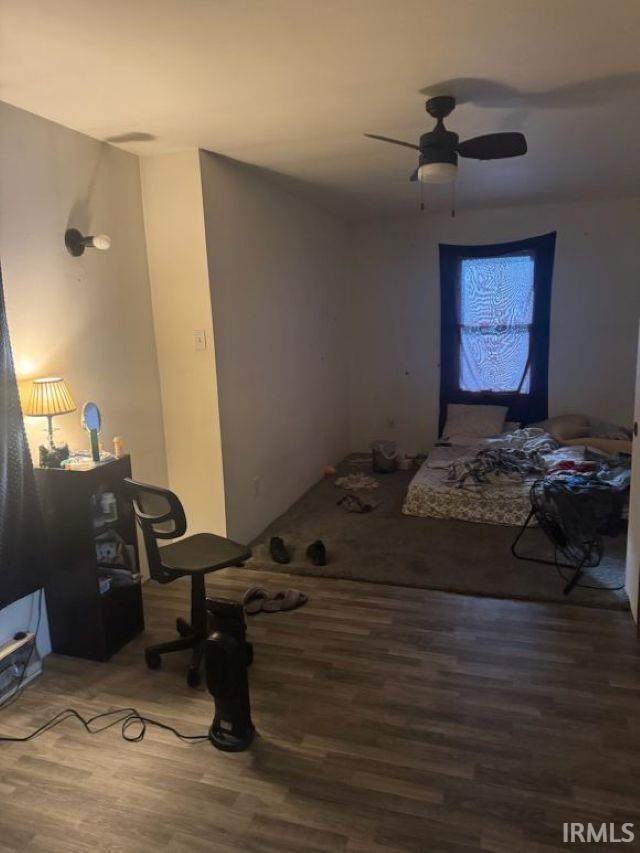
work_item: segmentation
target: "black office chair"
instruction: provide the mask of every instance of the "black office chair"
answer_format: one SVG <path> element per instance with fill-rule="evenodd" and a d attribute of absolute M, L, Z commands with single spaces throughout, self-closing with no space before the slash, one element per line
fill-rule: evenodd
<path fill-rule="evenodd" d="M 137 520 L 142 530 L 151 578 L 164 585 L 184 576 L 191 576 L 191 622 L 179 617 L 175 624 L 181 638 L 148 647 L 145 651 L 146 665 L 153 670 L 161 667 L 161 654 L 192 648 L 192 657 L 187 673 L 187 684 L 197 686 L 200 680 L 200 670 L 204 649 L 204 642 L 208 635 L 205 575 L 227 567 L 240 565 L 251 556 L 251 550 L 229 539 L 208 533 L 199 533 L 183 538 L 187 525 L 184 510 L 178 497 L 170 490 L 141 483 L 128 478 L 123 482 L 132 501 Z M 179 539 L 159 548 L 158 539 Z"/>

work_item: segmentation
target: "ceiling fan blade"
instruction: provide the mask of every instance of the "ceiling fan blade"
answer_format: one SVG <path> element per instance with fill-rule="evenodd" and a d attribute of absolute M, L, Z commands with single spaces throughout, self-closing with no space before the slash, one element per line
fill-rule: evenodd
<path fill-rule="evenodd" d="M 523 134 L 516 132 L 489 134 L 473 138 L 460 143 L 457 147 L 457 151 L 460 156 L 481 160 L 499 159 L 520 156 L 527 152 L 527 143 Z"/>
<path fill-rule="evenodd" d="M 411 143 L 383 136 L 365 133 L 364 135 L 365 137 L 381 141 L 383 141 L 402 146 L 420 151 L 419 146 Z"/>
<path fill-rule="evenodd" d="M 418 169 L 416 169 L 411 175 L 409 179 L 411 183 L 412 182 L 416 182 L 418 179 Z"/>

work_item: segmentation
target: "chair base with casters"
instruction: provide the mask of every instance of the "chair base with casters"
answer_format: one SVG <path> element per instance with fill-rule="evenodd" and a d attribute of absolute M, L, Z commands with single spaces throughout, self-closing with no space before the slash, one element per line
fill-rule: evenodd
<path fill-rule="evenodd" d="M 200 671 L 204 650 L 204 642 L 208 636 L 207 623 L 205 582 L 204 575 L 193 575 L 191 583 L 191 616 L 189 621 L 180 616 L 176 618 L 176 628 L 179 638 L 150 646 L 145 649 L 145 659 L 147 666 L 151 669 L 159 669 L 162 664 L 162 655 L 167 653 L 192 649 L 192 653 L 190 662 L 187 670 L 187 682 L 189 686 L 197 686 L 200 682 Z"/>
<path fill-rule="evenodd" d="M 204 532 L 185 537 L 186 519 L 183 508 L 177 496 L 168 490 L 127 479 L 125 483 L 132 500 L 135 513 L 143 534 L 151 578 L 162 584 L 170 583 L 181 577 L 189 577 L 191 581 L 191 597 L 190 622 L 179 616 L 175 622 L 179 638 L 147 647 L 144 658 L 150 670 L 160 668 L 163 654 L 191 649 L 191 658 L 187 672 L 187 682 L 191 687 L 200 684 L 200 671 L 204 653 L 204 645 L 210 633 L 210 619 L 208 615 L 205 582 L 206 575 L 225 568 L 242 565 L 251 555 L 250 549 L 227 538 Z M 157 543 L 163 539 L 177 540 L 161 547 Z"/>

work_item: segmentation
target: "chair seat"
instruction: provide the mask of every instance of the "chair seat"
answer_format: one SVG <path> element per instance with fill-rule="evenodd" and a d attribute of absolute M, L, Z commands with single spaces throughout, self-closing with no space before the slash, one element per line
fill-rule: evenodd
<path fill-rule="evenodd" d="M 243 562 L 251 557 L 251 550 L 246 547 L 227 538 L 208 533 L 198 533 L 174 542 L 159 549 L 162 566 L 169 570 L 186 574 L 205 573 L 217 570 Z"/>

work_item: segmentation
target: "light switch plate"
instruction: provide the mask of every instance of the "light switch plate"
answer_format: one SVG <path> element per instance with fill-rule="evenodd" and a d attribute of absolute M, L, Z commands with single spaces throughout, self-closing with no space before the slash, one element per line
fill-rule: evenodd
<path fill-rule="evenodd" d="M 205 330 L 195 330 L 194 333 L 194 346 L 195 350 L 206 350 L 207 345 L 206 340 L 206 334 Z"/>

